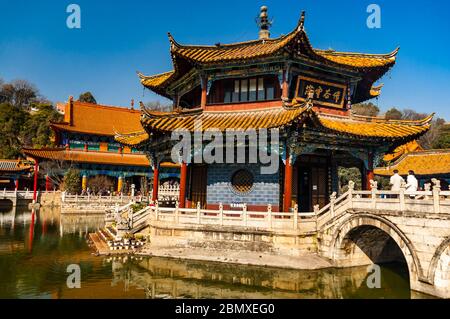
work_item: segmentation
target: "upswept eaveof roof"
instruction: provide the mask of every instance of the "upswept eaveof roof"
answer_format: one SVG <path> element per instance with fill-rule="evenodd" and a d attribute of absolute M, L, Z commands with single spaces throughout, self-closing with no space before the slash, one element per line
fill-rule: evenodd
<path fill-rule="evenodd" d="M 414 152 L 418 151 L 422 151 L 424 150 L 421 145 L 416 141 L 418 140 L 414 140 L 398 147 L 393 151 L 391 153 L 387 154 L 382 159 L 386 162 L 391 162 L 396 160 L 402 156 L 403 155 Z"/>
<path fill-rule="evenodd" d="M 148 158 L 143 154 L 122 153 L 102 152 L 97 151 L 87 152 L 80 150 L 68 150 L 64 148 L 43 148 L 41 149 L 23 149 L 23 152 L 29 157 L 37 159 L 46 159 L 72 162 L 118 165 L 131 166 L 138 166 L 149 167 L 151 164 Z M 176 164 L 164 162 L 162 167 L 178 167 Z"/>
<path fill-rule="evenodd" d="M 192 132 L 197 130 L 216 129 L 223 131 L 230 129 L 241 130 L 279 128 L 301 122 L 308 117 L 312 119 L 314 123 L 323 129 L 336 133 L 351 136 L 367 138 L 379 138 L 392 141 L 406 139 L 412 140 L 422 135 L 429 129 L 433 114 L 421 120 L 416 121 L 396 120 L 387 120 L 383 118 L 359 116 L 348 117 L 314 112 L 312 108 L 303 105 L 287 108 L 280 105 L 279 107 L 249 110 L 227 111 L 209 111 L 201 109 L 162 112 L 143 109 L 143 114 L 141 120 L 143 129 L 129 133 L 122 132 L 115 135 L 116 141 L 129 146 L 135 146 L 143 143 L 148 140 L 153 133 L 166 133 L 176 130 L 187 130 Z"/>
<path fill-rule="evenodd" d="M 293 31 L 286 35 L 271 39 L 262 39 L 229 44 L 217 44 L 213 46 L 197 45 L 184 45 L 177 43 L 169 32 L 170 49 L 174 70 L 160 74 L 149 76 L 138 73 L 142 85 L 159 94 L 168 97 L 165 90 L 169 85 L 182 76 L 195 65 L 202 65 L 227 64 L 242 61 L 252 61 L 268 57 L 275 57 L 291 53 L 317 62 L 366 74 L 362 84 L 365 94 L 369 97 L 377 96 L 377 91 L 372 92 L 371 87 L 376 80 L 386 73 L 388 69 L 395 64 L 398 48 L 389 54 L 369 54 L 345 52 L 337 52 L 333 50 L 322 50 L 313 48 L 301 22 L 299 22 Z"/>
<path fill-rule="evenodd" d="M 33 167 L 31 165 L 21 160 L 0 159 L 0 172 L 19 172 L 29 170 Z"/>
<path fill-rule="evenodd" d="M 388 176 L 393 175 L 393 171 L 397 169 L 400 175 L 407 175 L 409 170 L 413 170 L 416 175 L 425 175 L 429 176 L 447 174 L 445 175 L 450 175 L 450 149 L 444 149 L 440 150 L 425 150 L 408 153 L 402 156 L 393 164 L 387 167 L 376 168 L 374 171 L 375 175 Z"/>
<path fill-rule="evenodd" d="M 140 124 L 140 110 L 136 110 L 123 107 L 102 105 L 69 100 L 67 107 L 65 109 L 65 113 L 64 122 L 60 123 L 50 123 L 56 129 L 67 131 L 99 135 L 114 136 L 116 130 L 121 131 L 129 131 L 138 130 L 142 128 Z M 72 103 L 70 107 L 68 105 Z"/>

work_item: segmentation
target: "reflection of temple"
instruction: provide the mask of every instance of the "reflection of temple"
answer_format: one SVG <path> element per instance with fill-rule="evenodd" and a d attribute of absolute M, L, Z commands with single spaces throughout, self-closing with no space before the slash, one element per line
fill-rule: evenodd
<path fill-rule="evenodd" d="M 260 169 L 268 163 L 252 162 L 247 158 L 244 162 L 228 161 L 215 149 L 216 162 L 192 161 L 189 155 L 198 155 L 203 149 L 197 145 L 182 155 L 180 181 L 180 207 L 199 205 L 216 210 L 222 202 L 224 209 L 241 209 L 245 203 L 249 210 L 266 210 L 269 203 L 274 211 L 289 211 L 297 202 L 301 211 L 312 211 L 315 205 L 324 206 L 333 192 L 338 192 L 338 167 L 358 167 L 362 172 L 364 187 L 368 187 L 369 181 L 374 175 L 373 170 L 383 155 L 399 146 L 416 139 L 429 129 L 431 117 L 416 121 L 399 121 L 353 115 L 351 109 L 352 103 L 360 103 L 380 95 L 381 86 L 374 85 L 395 63 L 397 51 L 381 55 L 338 52 L 313 48 L 304 29 L 305 18 L 304 14 L 291 32 L 277 38 L 270 38 L 267 8 L 263 7 L 261 13 L 259 40 L 228 44 L 218 43 L 212 46 L 182 45 L 169 34 L 170 50 L 174 70 L 162 74 L 147 76 L 139 74 L 142 86 L 173 100 L 174 112 L 157 112 L 143 108 L 141 114 L 141 129 L 119 130 L 116 139 L 122 144 L 147 152 L 157 170 L 159 163 L 169 160 L 176 141 L 171 139 L 172 132 L 184 130 L 193 137 L 199 132 L 209 134 L 203 148 L 212 140 L 211 129 L 223 133 L 229 130 L 244 132 L 255 128 L 259 138 L 266 139 L 263 134 L 267 129 L 276 141 L 275 129 L 279 129 L 280 145 L 272 147 L 259 147 L 259 151 L 264 151 L 276 156 L 281 166 L 275 173 L 263 174 Z M 239 151 L 249 152 L 254 145 L 249 135 L 232 145 Z M 155 173 L 154 183 L 159 182 Z"/>
<path fill-rule="evenodd" d="M 135 185 L 137 190 L 148 191 L 146 180 L 153 176 L 149 160 L 146 155 L 131 147 L 121 145 L 114 140 L 115 131 L 132 130 L 140 130 L 140 112 L 131 108 L 107 106 L 80 102 L 70 98 L 65 107 L 64 121 L 60 123 L 51 123 L 52 128 L 55 132 L 57 148 L 47 149 L 23 149 L 25 154 L 41 163 L 45 162 L 48 164 L 40 166 L 49 174 L 54 175 L 63 174 L 68 168 L 73 167 L 78 169 L 82 177 L 82 188 L 86 189 L 90 177 L 102 175 L 108 177 L 114 186 L 114 191 L 129 193 L 131 184 Z M 176 164 L 164 163 L 160 178 L 177 178 L 179 173 Z M 52 188 L 47 174 L 45 184 L 45 189 Z"/>
<path fill-rule="evenodd" d="M 366 287 L 366 280 L 368 275 L 366 267 L 359 267 L 342 269 L 308 270 L 279 269 L 253 266 L 240 266 L 231 264 L 171 259 L 154 257 L 150 258 L 135 257 L 131 260 L 126 256 L 126 261 L 120 257 L 110 257 L 113 276 L 112 286 L 123 284 L 125 291 L 132 288 L 144 289 L 146 298 L 156 299 L 177 298 L 193 298 L 226 299 L 283 298 L 287 299 L 298 298 L 345 298 L 366 296 L 370 294 L 375 298 L 409 298 L 409 292 L 408 281 L 395 274 L 383 270 L 383 284 L 382 289 L 370 289 Z"/>

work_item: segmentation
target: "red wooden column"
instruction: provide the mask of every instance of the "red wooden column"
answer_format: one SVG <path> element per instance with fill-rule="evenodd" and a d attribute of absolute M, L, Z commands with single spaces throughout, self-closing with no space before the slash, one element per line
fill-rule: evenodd
<path fill-rule="evenodd" d="M 179 203 L 179 207 L 181 208 L 185 208 L 186 202 L 186 195 L 187 175 L 187 165 L 184 161 L 181 163 L 180 172 L 180 184 Z"/>
<path fill-rule="evenodd" d="M 202 81 L 201 86 L 202 91 L 201 92 L 201 107 L 203 110 L 206 106 L 207 102 L 207 83 L 208 81 L 206 77 L 202 77 L 201 80 Z"/>
<path fill-rule="evenodd" d="M 152 201 L 155 202 L 158 198 L 159 177 L 159 167 L 158 165 L 154 165 L 153 168 L 153 186 L 152 197 Z"/>
<path fill-rule="evenodd" d="M 293 170 L 292 163 L 292 158 L 287 153 L 286 164 L 285 162 L 284 183 L 284 195 L 283 212 L 289 212 L 290 208 L 291 208 L 292 194 L 292 174 Z"/>
<path fill-rule="evenodd" d="M 18 190 L 19 190 L 19 178 L 15 179 L 14 184 L 15 182 L 15 189 Z"/>
<path fill-rule="evenodd" d="M 370 180 L 374 180 L 373 161 L 373 153 L 369 152 L 368 157 L 368 166 L 366 172 L 366 190 L 370 190 L 371 189 L 370 184 Z"/>
<path fill-rule="evenodd" d="M 36 203 L 37 197 L 37 192 L 38 176 L 39 166 L 38 161 L 39 160 L 35 159 L 34 172 L 34 178 L 33 195 L 33 203 Z"/>
<path fill-rule="evenodd" d="M 282 87 L 282 97 L 284 98 L 288 98 L 288 85 L 287 81 L 288 75 L 286 70 L 283 70 Z"/>

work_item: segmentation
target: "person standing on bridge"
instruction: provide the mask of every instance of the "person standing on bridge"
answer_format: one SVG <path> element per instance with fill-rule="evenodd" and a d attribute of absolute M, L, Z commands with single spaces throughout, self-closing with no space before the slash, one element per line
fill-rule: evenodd
<path fill-rule="evenodd" d="M 400 191 L 401 186 L 404 181 L 403 177 L 402 177 L 397 173 L 399 172 L 398 170 L 394 170 L 394 174 L 390 179 L 391 190 L 394 191 Z"/>
<path fill-rule="evenodd" d="M 410 194 L 417 191 L 418 189 L 418 181 L 414 174 L 414 171 L 410 170 L 408 172 L 406 188 L 406 192 L 404 193 Z M 410 198 L 415 198 L 415 195 L 410 195 Z"/>

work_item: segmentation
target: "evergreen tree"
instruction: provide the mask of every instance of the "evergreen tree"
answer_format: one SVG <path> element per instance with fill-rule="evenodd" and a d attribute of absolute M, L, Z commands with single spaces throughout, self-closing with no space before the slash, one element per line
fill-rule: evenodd
<path fill-rule="evenodd" d="M 81 102 L 96 104 L 97 104 L 96 100 L 93 95 L 90 91 L 83 93 L 80 95 L 78 100 Z"/>

